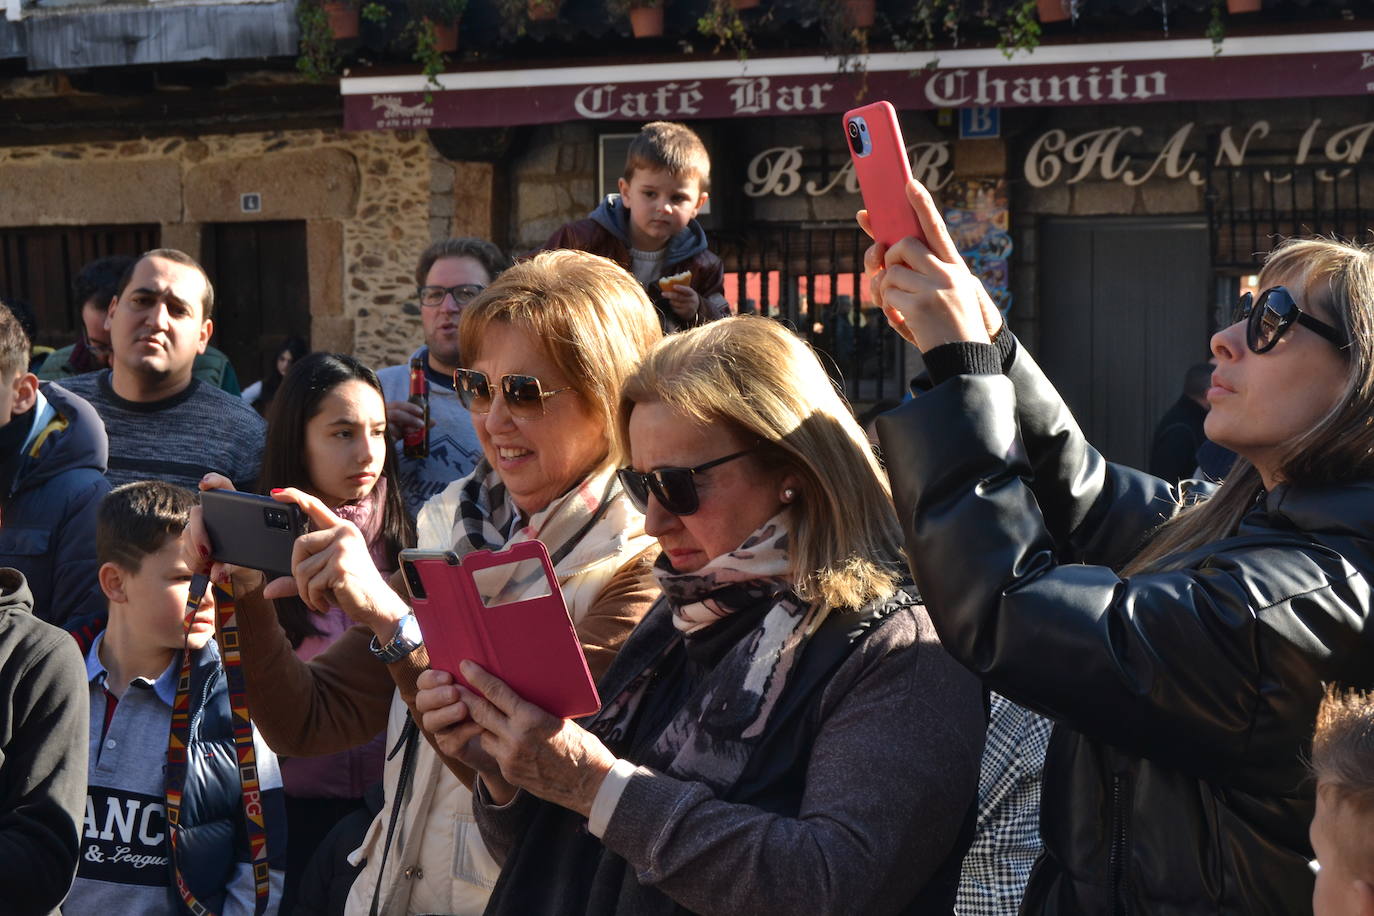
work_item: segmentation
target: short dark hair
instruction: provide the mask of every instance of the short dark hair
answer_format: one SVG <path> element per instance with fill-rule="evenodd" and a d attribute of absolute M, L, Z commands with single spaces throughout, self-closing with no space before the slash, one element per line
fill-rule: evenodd
<path fill-rule="evenodd" d="M 197 495 L 184 488 L 161 481 L 149 480 L 124 484 L 112 490 L 104 497 L 98 512 L 96 538 L 97 561 L 101 564 L 112 563 L 131 573 L 138 573 L 144 558 L 164 548 L 166 544 L 180 536 L 187 524 L 191 508 L 199 502 Z"/>
<path fill-rule="evenodd" d="M 1366 816 L 1374 816 L 1374 692 L 1329 688 L 1319 708 L 1311 756 L 1311 766 L 1321 790 L 1333 792 L 1339 801 L 1347 803 Z"/>
<path fill-rule="evenodd" d="M 1196 398 L 1203 398 L 1210 386 L 1210 382 L 1214 367 L 1209 363 L 1200 363 L 1189 367 L 1185 374 L 1184 394 L 1189 397 Z"/>
<path fill-rule="evenodd" d="M 138 259 L 125 255 L 112 255 L 93 260 L 84 265 L 74 279 L 72 286 L 72 299 L 76 316 L 89 301 L 94 300 L 101 309 L 106 308 L 110 302 L 122 289 L 121 280 Z"/>
<path fill-rule="evenodd" d="M 701 192 L 709 192 L 710 174 L 710 160 L 706 148 L 697 134 L 681 123 L 659 121 L 646 124 L 631 142 L 628 148 L 623 176 L 626 182 L 632 181 L 635 170 L 640 168 L 666 171 L 676 179 L 697 178 Z"/>
<path fill-rule="evenodd" d="M 477 261 L 489 275 L 489 279 L 493 281 L 511 265 L 510 259 L 495 245 L 483 239 L 468 237 L 444 239 L 432 244 L 420 255 L 416 270 L 416 287 L 424 286 L 429 271 L 436 261 L 444 258 L 459 257 L 468 257 Z"/>
<path fill-rule="evenodd" d="M 27 370 L 30 363 L 31 341 L 20 319 L 4 302 L 0 302 L 0 323 L 0 374 L 6 380 L 12 379 L 17 373 Z"/>
<path fill-rule="evenodd" d="M 205 280 L 205 290 L 202 301 L 202 322 L 212 316 L 214 301 L 213 286 L 205 270 L 193 257 L 177 249 L 159 248 L 145 252 L 130 263 L 119 279 L 116 295 L 121 296 L 131 282 L 134 271 L 143 260 L 154 257 L 191 267 L 198 271 Z"/>

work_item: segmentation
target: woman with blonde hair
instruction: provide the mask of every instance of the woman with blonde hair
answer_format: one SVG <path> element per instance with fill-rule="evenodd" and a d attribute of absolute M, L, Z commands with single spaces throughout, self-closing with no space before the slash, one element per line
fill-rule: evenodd
<path fill-rule="evenodd" d="M 509 269 L 464 307 L 459 342 L 467 366 L 456 371 L 455 387 L 470 413 L 484 455 L 474 471 L 425 503 L 418 520 L 418 547 L 466 553 L 481 549 L 496 551 L 536 537 L 546 545 L 593 674 L 599 676 L 658 594 L 649 570 L 658 550 L 644 528 L 644 517 L 617 479 L 613 443 L 619 389 L 661 334 L 651 306 L 634 278 L 606 259 L 576 251 L 546 252 Z M 409 703 L 428 658 L 408 604 L 376 572 L 356 527 L 330 514 L 317 499 L 298 489 L 273 492 L 274 497 L 303 507 L 315 529 L 296 540 L 291 580 L 281 579 L 239 601 L 239 619 L 250 704 L 261 731 L 275 750 L 294 757 L 329 753 L 360 744 L 385 727 L 390 751 L 384 770 L 385 805 L 350 860 L 362 869 L 342 902 L 302 899 L 322 911 L 352 914 L 481 913 L 498 872 L 471 821 L 468 769 L 441 761 L 410 723 Z M 359 624 L 307 664 L 297 659 L 263 596 L 295 594 L 316 611 L 338 606 Z M 521 600 L 523 580 L 498 596 L 501 604 Z M 242 572 L 241 594 L 260 584 Z"/>
<path fill-rule="evenodd" d="M 1241 456 L 1220 488 L 1188 486 L 1179 494 L 1167 482 L 1106 462 L 1088 445 L 1057 393 L 1009 333 L 955 250 L 929 194 L 913 183 L 907 190 L 928 242 L 911 238 L 867 253 L 876 295 L 896 327 L 922 349 L 934 386 L 879 422 L 912 569 L 947 648 L 992 689 L 1056 721 L 1045 765 L 1040 823 L 1046 848 L 1028 883 L 1020 913 L 1283 914 L 1310 912 L 1313 882 L 1308 831 L 1314 792 L 1304 764 L 1325 682 L 1374 686 L 1374 338 L 1374 249 L 1321 239 L 1288 241 L 1274 249 L 1259 275 L 1259 297 L 1243 296 L 1232 321 L 1211 338 L 1215 362 L 1206 435 Z"/>
<path fill-rule="evenodd" d="M 951 913 L 963 853 L 969 841 L 984 723 L 977 682 L 945 655 L 905 577 L 888 487 L 863 434 L 812 352 L 781 326 L 766 319 L 740 316 L 663 339 L 624 387 L 618 421 L 627 462 L 618 474 L 663 550 L 654 570 L 663 593 L 601 681 L 603 709 L 580 723 L 556 721 L 469 661 L 462 672 L 483 696 L 457 687 L 446 673 L 425 672 L 416 706 L 441 750 L 469 762 L 480 774 L 475 812 L 490 849 L 505 865 L 487 913 Z"/>

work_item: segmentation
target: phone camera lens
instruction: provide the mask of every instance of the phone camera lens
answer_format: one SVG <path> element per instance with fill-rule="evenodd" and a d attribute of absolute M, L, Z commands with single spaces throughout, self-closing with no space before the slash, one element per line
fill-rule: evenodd
<path fill-rule="evenodd" d="M 290 531 L 290 520 L 286 511 L 281 509 L 264 509 L 264 518 L 266 526 L 270 528 L 285 531 Z"/>
<path fill-rule="evenodd" d="M 413 597 L 418 600 L 425 600 L 427 596 L 422 582 L 413 564 L 409 563 L 402 563 L 406 580 Z"/>
<path fill-rule="evenodd" d="M 848 125 L 848 132 L 851 137 L 857 137 L 859 134 L 859 127 L 856 121 L 851 120 Z"/>

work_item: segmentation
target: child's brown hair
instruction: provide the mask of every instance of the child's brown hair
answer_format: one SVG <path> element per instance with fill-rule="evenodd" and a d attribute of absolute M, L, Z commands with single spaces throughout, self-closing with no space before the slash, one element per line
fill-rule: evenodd
<path fill-rule="evenodd" d="M 1318 713 L 1311 757 L 1311 768 L 1317 780 L 1319 794 L 1323 793 L 1328 804 L 1348 807 L 1348 813 L 1360 819 L 1369 829 L 1360 831 L 1362 838 L 1360 848 L 1342 851 L 1362 878 L 1374 878 L 1374 692 L 1332 688 L 1327 691 Z"/>
<path fill-rule="evenodd" d="M 180 537 L 188 522 L 190 511 L 198 502 L 198 496 L 190 490 L 161 481 L 150 480 L 129 483 L 115 488 L 105 496 L 98 511 L 96 537 L 96 554 L 100 564 L 113 563 L 131 573 L 138 573 L 144 558 L 161 550 L 167 543 Z"/>
<path fill-rule="evenodd" d="M 662 170 L 679 179 L 697 177 L 701 193 L 709 192 L 710 162 L 706 148 L 696 133 L 684 125 L 672 122 L 659 121 L 646 124 L 631 143 L 627 152 L 624 179 L 631 182 L 636 169 Z"/>

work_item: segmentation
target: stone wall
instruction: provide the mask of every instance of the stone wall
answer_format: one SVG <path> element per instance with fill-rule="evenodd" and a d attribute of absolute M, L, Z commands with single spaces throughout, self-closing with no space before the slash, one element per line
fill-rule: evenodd
<path fill-rule="evenodd" d="M 317 130 L 156 138 L 134 141 L 0 148 L 0 226 L 160 223 L 164 243 L 198 255 L 203 224 L 255 220 L 303 220 L 306 224 L 310 282 L 311 338 L 314 347 L 351 352 L 376 366 L 401 361 L 421 339 L 413 271 L 417 256 L 431 241 L 453 229 L 455 166 L 442 161 L 422 133 Z M 262 194 L 261 212 L 243 214 L 238 196 L 246 191 Z"/>
<path fill-rule="evenodd" d="M 512 255 L 523 255 L 540 248 L 553 232 L 566 222 L 585 217 L 598 202 L 597 177 L 597 135 L 591 124 L 570 123 L 536 127 L 522 154 L 511 163 L 510 233 Z"/>

